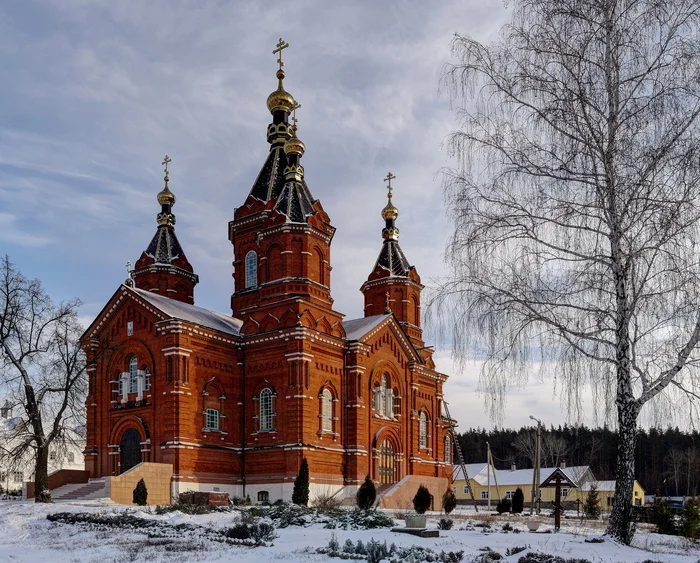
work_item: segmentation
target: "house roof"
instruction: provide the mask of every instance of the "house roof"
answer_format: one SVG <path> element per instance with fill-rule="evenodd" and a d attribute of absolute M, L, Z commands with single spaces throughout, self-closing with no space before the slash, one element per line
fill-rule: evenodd
<path fill-rule="evenodd" d="M 495 480 L 492 475 L 490 484 L 495 485 L 496 479 L 499 486 L 532 486 L 533 480 L 533 469 L 521 469 L 519 470 L 496 470 Z M 590 470 L 589 466 L 569 466 L 571 467 L 561 468 L 562 472 L 573 482 L 580 486 L 584 477 Z M 485 469 L 486 464 L 470 464 L 468 467 L 468 472 L 470 478 L 476 481 L 479 485 L 486 486 L 488 481 Z M 544 482 L 557 468 L 540 468 L 540 479 Z M 472 472 L 469 467 L 483 466 L 484 472 Z"/>
<path fill-rule="evenodd" d="M 349 341 L 358 340 L 378 326 L 385 320 L 391 316 L 391 314 L 381 314 L 368 317 L 359 318 L 357 319 L 345 320 L 342 324 L 346 334 L 346 339 Z"/>
<path fill-rule="evenodd" d="M 466 471 L 470 479 L 474 479 L 478 475 L 486 475 L 487 467 L 487 463 L 474 463 L 472 464 L 465 464 Z M 462 466 L 456 463 L 453 468 L 453 479 L 458 480 L 463 479 Z M 494 471 L 493 467 L 491 471 Z"/>
<path fill-rule="evenodd" d="M 167 317 L 174 319 L 182 320 L 196 324 L 217 331 L 232 335 L 239 335 L 242 321 L 233 317 L 220 313 L 182 302 L 141 289 L 122 286 L 126 290 L 135 294 L 149 303 L 156 308 Z"/>
<path fill-rule="evenodd" d="M 607 492 L 615 490 L 615 480 L 606 480 L 604 481 L 592 481 L 584 483 L 580 488 L 583 492 L 590 491 L 592 486 L 596 486 L 596 489 L 601 492 Z"/>

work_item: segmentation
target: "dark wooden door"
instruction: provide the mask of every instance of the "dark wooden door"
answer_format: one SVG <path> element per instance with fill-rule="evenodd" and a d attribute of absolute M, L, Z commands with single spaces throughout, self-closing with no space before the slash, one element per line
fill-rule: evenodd
<path fill-rule="evenodd" d="M 379 467 L 378 465 L 379 481 L 382 484 L 390 484 L 396 482 L 396 472 L 395 452 L 391 441 L 386 438 L 380 442 L 379 453 Z"/>
<path fill-rule="evenodd" d="M 123 473 L 128 470 L 137 465 L 141 462 L 141 441 L 139 433 L 134 429 L 129 429 L 124 432 L 120 442 L 120 473 Z"/>

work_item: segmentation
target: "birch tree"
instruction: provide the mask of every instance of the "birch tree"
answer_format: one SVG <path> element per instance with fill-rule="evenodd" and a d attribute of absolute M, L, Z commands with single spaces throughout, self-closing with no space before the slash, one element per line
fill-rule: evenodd
<path fill-rule="evenodd" d="M 38 280 L 27 280 L 5 256 L 0 262 L 0 384 L 15 405 L 20 405 L 24 412 L 21 423 L 17 424 L 10 441 L 11 447 L 8 453 L 13 459 L 19 459 L 29 451 L 34 455 L 35 502 L 51 502 L 48 480 L 49 449 L 53 445 L 59 446 L 73 439 L 76 427 L 84 424 L 84 399 L 87 386 L 86 362 L 78 341 L 82 330 L 77 318 L 78 301 L 54 304 Z"/>
<path fill-rule="evenodd" d="M 526 382 L 533 360 L 563 387 L 572 409 L 580 408 L 582 387 L 589 383 L 598 414 L 613 413 L 619 433 L 615 496 L 607 533 L 627 545 L 632 541 L 634 456 L 638 417 L 643 406 L 672 389 L 697 398 L 698 343 L 700 339 L 700 274 L 698 240 L 700 209 L 700 48 L 698 36 L 700 5 L 696 0 L 512 0 L 512 19 L 494 43 L 484 45 L 467 36 L 455 35 L 452 62 L 444 76 L 460 126 L 450 137 L 447 148 L 458 164 L 444 176 L 446 200 L 455 228 L 446 252 L 450 273 L 434 303 L 449 321 L 458 358 L 479 354 L 486 360 L 480 383 L 492 415 L 498 415 L 509 384 Z"/>

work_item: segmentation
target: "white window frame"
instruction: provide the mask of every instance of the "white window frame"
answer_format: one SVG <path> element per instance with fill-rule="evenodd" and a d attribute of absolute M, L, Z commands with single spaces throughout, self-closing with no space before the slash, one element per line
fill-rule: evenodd
<path fill-rule="evenodd" d="M 220 430 L 220 412 L 216 409 L 210 408 L 205 409 L 205 430 Z"/>
<path fill-rule="evenodd" d="M 489 491 L 485 490 L 483 491 L 481 491 L 481 499 L 484 500 L 488 500 L 489 496 Z"/>
<path fill-rule="evenodd" d="M 256 287 L 258 284 L 258 273 L 257 254 L 254 250 L 250 250 L 245 257 L 244 271 L 245 281 L 245 289 Z"/>
<path fill-rule="evenodd" d="M 321 432 L 332 433 L 333 431 L 333 397 L 331 391 L 327 388 L 323 390 L 321 397 Z"/>
<path fill-rule="evenodd" d="M 565 498 L 568 496 L 570 487 L 561 487 L 560 492 L 561 498 Z"/>
<path fill-rule="evenodd" d="M 428 436 L 427 432 L 428 420 L 425 411 L 421 411 L 419 417 L 419 447 L 423 449 L 427 449 L 428 445 Z"/>
<path fill-rule="evenodd" d="M 470 491 L 468 483 L 463 486 L 463 494 L 469 494 Z"/>
<path fill-rule="evenodd" d="M 128 383 L 128 393 L 131 394 L 138 393 L 139 389 L 138 359 L 136 355 L 132 355 L 129 360 Z"/>
<path fill-rule="evenodd" d="M 274 395 L 271 389 L 266 387 L 260 392 L 259 399 L 259 431 L 264 432 L 273 430 L 273 418 L 275 414 L 274 409 L 274 403 L 273 399 Z"/>
<path fill-rule="evenodd" d="M 505 496 L 506 499 L 512 500 L 514 495 L 515 491 L 506 491 Z"/>

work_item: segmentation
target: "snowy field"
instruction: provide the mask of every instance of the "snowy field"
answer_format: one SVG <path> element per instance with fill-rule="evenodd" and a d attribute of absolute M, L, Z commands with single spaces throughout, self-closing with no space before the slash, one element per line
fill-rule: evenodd
<path fill-rule="evenodd" d="M 700 544 L 654 533 L 646 526 L 638 530 L 633 547 L 621 546 L 607 540 L 602 543 L 587 543 L 586 539 L 597 538 L 603 531 L 603 523 L 583 523 L 574 519 L 564 520 L 560 533 L 552 533 L 552 518 L 544 518 L 537 532 L 528 532 L 524 518 L 509 516 L 493 516 L 458 510 L 450 516 L 455 524 L 450 531 L 441 530 L 439 538 L 423 538 L 391 532 L 389 528 L 359 529 L 342 529 L 342 522 L 332 519 L 307 517 L 305 525 L 276 526 L 274 540 L 257 547 L 234 545 L 229 541 L 221 541 L 221 532 L 240 522 L 243 514 L 249 514 L 249 508 L 190 516 L 177 511 L 158 515 L 155 510 L 102 504 L 98 500 L 80 503 L 58 503 L 50 505 L 37 505 L 32 502 L 0 502 L 0 562 L 96 563 L 222 561 L 251 562 L 343 561 L 317 549 L 326 549 L 333 538 L 339 546 L 376 541 L 399 548 L 414 546 L 428 548 L 437 554 L 464 551 L 462 562 L 485 561 L 517 562 L 529 552 L 554 555 L 565 559 L 580 559 L 596 563 L 639 563 L 648 561 L 670 563 L 697 563 L 700 559 Z M 79 519 L 92 518 L 103 521 L 119 517 L 127 524 L 118 526 L 89 523 L 65 523 L 65 517 Z M 441 514 L 429 515 L 428 528 L 436 528 Z M 58 522 L 49 521 L 46 516 L 69 512 Z M 404 553 L 403 557 L 392 556 L 385 560 L 411 561 Z M 494 559 L 485 548 L 502 555 L 502 559 Z M 262 517 L 257 522 L 281 523 Z M 368 557 L 359 555 L 356 560 L 366 561 Z M 396 526 L 403 526 L 403 521 L 396 520 Z M 524 547 L 518 554 L 507 554 Z"/>

